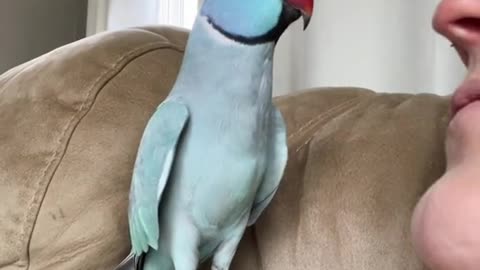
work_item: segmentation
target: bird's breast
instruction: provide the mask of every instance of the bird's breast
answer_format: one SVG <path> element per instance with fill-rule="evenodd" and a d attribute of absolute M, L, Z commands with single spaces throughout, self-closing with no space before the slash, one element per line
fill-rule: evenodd
<path fill-rule="evenodd" d="M 203 228 L 218 227 L 223 227 L 236 222 L 244 213 L 250 209 L 265 169 L 266 151 L 266 135 L 260 129 L 234 128 L 228 128 L 218 125 L 214 128 L 195 130 L 191 130 L 183 149 L 178 168 L 179 183 L 188 183 L 181 188 L 191 189 L 188 207 L 192 209 L 195 221 Z"/>

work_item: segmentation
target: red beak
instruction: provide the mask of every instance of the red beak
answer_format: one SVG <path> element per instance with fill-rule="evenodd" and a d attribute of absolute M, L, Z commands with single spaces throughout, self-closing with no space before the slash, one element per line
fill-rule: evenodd
<path fill-rule="evenodd" d="M 291 5 L 293 7 L 301 12 L 304 20 L 304 30 L 307 28 L 310 22 L 311 18 L 313 14 L 314 4 L 314 0 L 287 0 L 287 3 Z"/>

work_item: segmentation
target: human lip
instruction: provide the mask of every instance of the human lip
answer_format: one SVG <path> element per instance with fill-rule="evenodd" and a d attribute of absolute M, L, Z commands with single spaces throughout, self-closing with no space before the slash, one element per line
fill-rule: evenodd
<path fill-rule="evenodd" d="M 480 101 L 480 79 L 471 79 L 473 80 L 468 80 L 461 85 L 455 92 L 452 98 L 452 111 L 454 117 L 458 112 L 472 103 L 477 102 L 475 101 Z"/>

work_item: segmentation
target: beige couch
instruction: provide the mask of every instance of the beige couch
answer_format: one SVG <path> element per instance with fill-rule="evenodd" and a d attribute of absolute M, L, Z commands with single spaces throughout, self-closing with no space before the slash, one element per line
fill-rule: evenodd
<path fill-rule="evenodd" d="M 163 27 L 144 27 L 99 35 L 68 45 L 13 69 L 0 76 L 0 270 L 111 270 L 130 252 L 126 213 L 131 172 L 141 134 L 148 118 L 170 89 L 178 71 L 188 33 L 178 29 Z M 237 254 L 233 270 L 288 270 L 292 269 L 357 270 L 412 270 L 423 269 L 412 250 L 409 237 L 410 215 L 419 197 L 444 171 L 444 132 L 449 119 L 448 98 L 433 95 L 381 94 L 366 89 L 350 88 L 323 88 L 306 90 L 274 99 L 288 121 L 289 162 L 283 183 L 273 202 L 257 224 L 248 230 Z"/>

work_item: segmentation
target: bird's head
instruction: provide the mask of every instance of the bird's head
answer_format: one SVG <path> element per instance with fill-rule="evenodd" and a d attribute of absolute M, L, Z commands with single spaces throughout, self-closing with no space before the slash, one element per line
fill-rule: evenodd
<path fill-rule="evenodd" d="M 248 44 L 254 44 L 277 41 L 289 25 L 301 17 L 304 19 L 304 29 L 306 29 L 309 23 L 313 12 L 314 0 L 205 0 L 200 12 L 200 16 L 205 16 L 212 25 L 219 31 L 226 36 L 237 41 Z"/>

